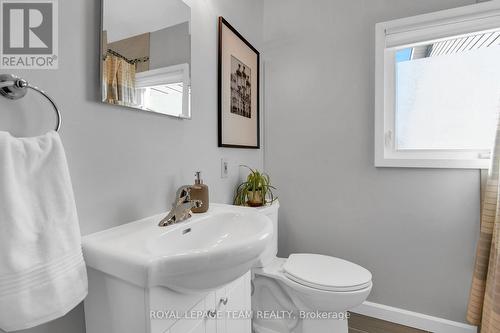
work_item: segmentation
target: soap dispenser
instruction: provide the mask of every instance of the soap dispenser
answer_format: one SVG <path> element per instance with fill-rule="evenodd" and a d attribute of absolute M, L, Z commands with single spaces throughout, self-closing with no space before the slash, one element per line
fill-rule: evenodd
<path fill-rule="evenodd" d="M 201 200 L 202 204 L 201 207 L 196 208 L 196 207 L 191 210 L 194 213 L 202 213 L 206 212 L 209 208 L 209 193 L 208 186 L 204 184 L 201 178 L 201 172 L 197 171 L 195 174 L 195 184 L 191 186 L 190 195 L 190 200 Z"/>

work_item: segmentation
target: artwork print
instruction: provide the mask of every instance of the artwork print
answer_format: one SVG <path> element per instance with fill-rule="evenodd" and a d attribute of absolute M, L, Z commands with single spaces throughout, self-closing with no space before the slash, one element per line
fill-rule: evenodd
<path fill-rule="evenodd" d="M 251 69 L 246 65 L 235 57 L 231 55 L 231 104 L 230 109 L 231 113 L 247 118 L 251 118 L 251 93 L 252 89 L 251 84 Z"/>

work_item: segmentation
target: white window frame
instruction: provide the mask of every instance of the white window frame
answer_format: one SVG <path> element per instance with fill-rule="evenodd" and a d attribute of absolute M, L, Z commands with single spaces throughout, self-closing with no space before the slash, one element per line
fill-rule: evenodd
<path fill-rule="evenodd" d="M 494 0 L 488 2 L 401 19 L 376 24 L 375 59 L 375 167 L 405 167 L 487 169 L 490 163 L 489 151 L 455 150 L 397 150 L 395 136 L 395 48 L 404 45 L 410 46 L 435 42 L 455 36 L 465 35 L 500 28 L 500 0 Z"/>

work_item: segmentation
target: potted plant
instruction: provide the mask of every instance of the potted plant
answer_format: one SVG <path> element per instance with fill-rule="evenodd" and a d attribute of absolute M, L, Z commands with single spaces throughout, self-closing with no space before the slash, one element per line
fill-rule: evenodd
<path fill-rule="evenodd" d="M 277 199 L 272 191 L 277 189 L 272 185 L 268 174 L 249 167 L 245 165 L 241 165 L 251 170 L 245 182 L 241 183 L 237 188 L 234 200 L 234 205 L 257 207 L 272 203 Z"/>

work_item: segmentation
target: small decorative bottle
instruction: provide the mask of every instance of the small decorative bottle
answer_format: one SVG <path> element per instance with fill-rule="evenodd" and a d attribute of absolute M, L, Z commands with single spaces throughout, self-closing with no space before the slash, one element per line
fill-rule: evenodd
<path fill-rule="evenodd" d="M 190 195 L 191 200 L 201 200 L 202 204 L 200 208 L 192 208 L 192 213 L 206 213 L 209 208 L 209 190 L 207 185 L 203 184 L 203 180 L 201 178 L 201 172 L 197 171 L 195 174 L 195 184 L 191 186 Z"/>

